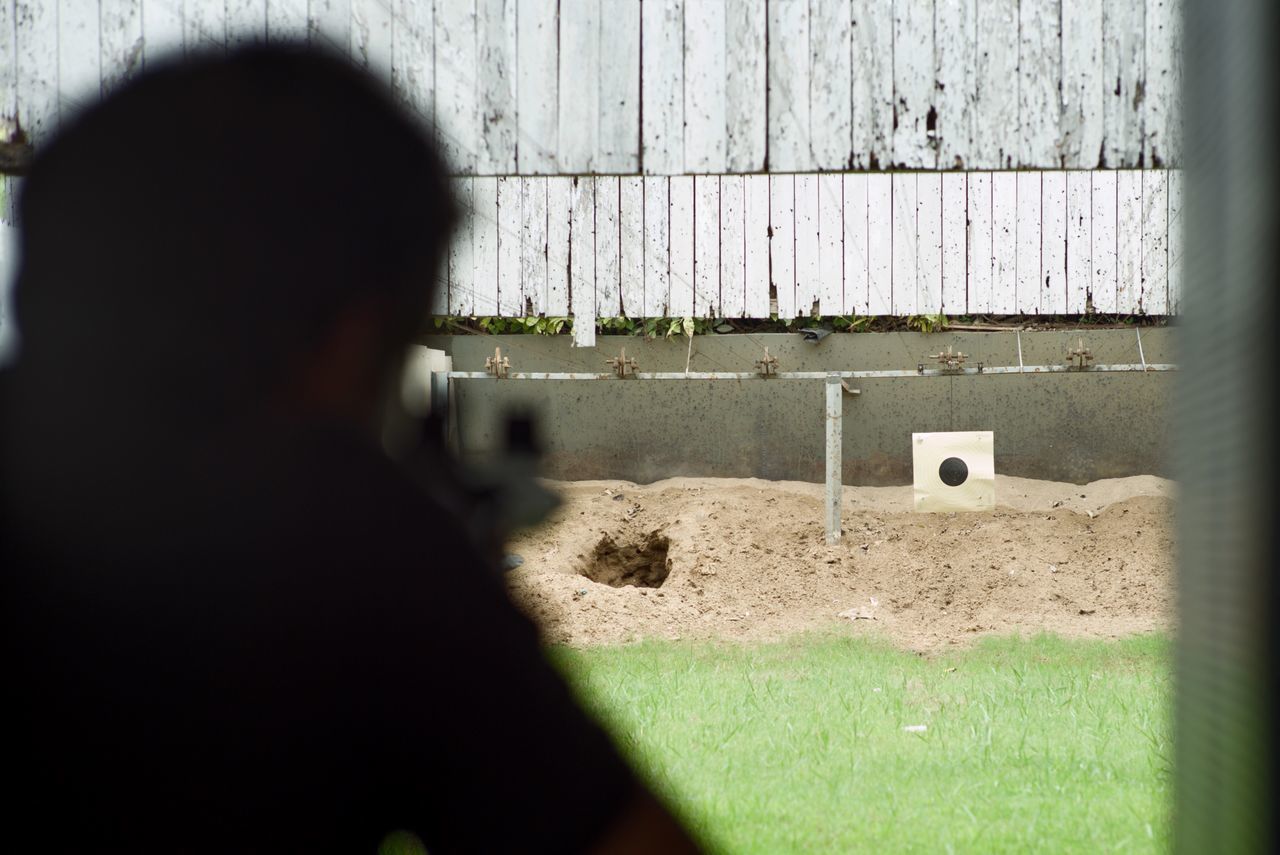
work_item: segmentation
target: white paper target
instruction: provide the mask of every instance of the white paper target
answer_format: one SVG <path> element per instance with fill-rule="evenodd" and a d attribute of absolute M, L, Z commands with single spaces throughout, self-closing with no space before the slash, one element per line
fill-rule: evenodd
<path fill-rule="evenodd" d="M 995 499 L 993 432 L 963 432 L 913 433 L 914 507 L 917 512 L 985 511 L 994 509 Z"/>

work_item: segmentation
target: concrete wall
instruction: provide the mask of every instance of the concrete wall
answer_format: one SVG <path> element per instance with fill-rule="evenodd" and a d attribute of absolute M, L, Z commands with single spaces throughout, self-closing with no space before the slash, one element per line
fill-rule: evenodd
<path fill-rule="evenodd" d="M 456 382 L 457 435 L 463 455 L 481 455 L 501 442 L 502 417 L 513 406 L 527 406 L 537 413 L 547 453 L 546 475 L 564 479 L 617 478 L 645 482 L 678 475 L 753 477 L 820 482 L 823 478 L 823 381 L 515 381 L 469 380 Z M 878 485 L 910 483 L 912 431 L 994 430 L 998 473 L 1081 483 L 1103 478 L 1168 473 L 1168 403 L 1176 373 L 1013 375 L 857 380 L 862 396 L 844 398 L 844 483 Z M 883 334 L 832 335 L 815 346 L 794 335 L 696 336 L 688 366 L 694 371 L 750 371 L 766 345 L 785 371 L 909 369 L 949 345 L 990 366 L 1018 364 L 1017 341 L 1014 333 Z M 647 342 L 634 337 L 601 336 L 596 348 L 571 348 L 567 336 L 428 336 L 423 343 L 450 351 L 456 370 L 483 370 L 484 359 L 499 345 L 518 371 L 607 371 L 604 360 L 624 346 L 645 371 L 684 370 L 689 339 Z M 1082 337 L 1100 363 L 1139 362 L 1135 330 L 1022 333 L 1024 364 L 1063 363 L 1067 349 Z M 1148 328 L 1141 333 L 1147 362 L 1175 362 L 1174 330 Z"/>

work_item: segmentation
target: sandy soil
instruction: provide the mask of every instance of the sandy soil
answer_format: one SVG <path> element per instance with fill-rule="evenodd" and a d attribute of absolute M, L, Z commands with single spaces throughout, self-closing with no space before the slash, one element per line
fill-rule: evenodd
<path fill-rule="evenodd" d="M 1141 476 L 1076 485 L 999 476 L 994 513 L 926 515 L 913 513 L 911 487 L 845 487 L 842 542 L 829 548 L 823 541 L 821 485 L 748 479 L 672 479 L 642 486 L 618 481 L 556 482 L 565 502 L 550 522 L 520 535 L 509 548 L 525 560 L 509 577 L 513 599 L 539 623 L 549 641 L 586 646 L 654 638 L 775 639 L 803 631 L 832 629 L 884 637 L 905 648 L 930 653 L 986 635 L 1045 630 L 1072 637 L 1114 637 L 1171 627 L 1173 608 L 1173 483 L 1157 477 Z"/>

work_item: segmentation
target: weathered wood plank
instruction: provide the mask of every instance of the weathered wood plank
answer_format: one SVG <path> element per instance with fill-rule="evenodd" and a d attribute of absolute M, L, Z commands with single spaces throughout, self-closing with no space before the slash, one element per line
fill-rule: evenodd
<path fill-rule="evenodd" d="M 819 247 L 819 207 L 818 176 L 811 174 L 803 174 L 794 176 L 795 202 L 795 304 L 797 316 L 806 317 L 811 316 L 821 294 Z"/>
<path fill-rule="evenodd" d="M 942 176 L 936 172 L 926 172 L 917 174 L 917 204 L 916 219 L 917 241 L 917 312 L 924 314 L 936 314 L 942 311 Z"/>
<path fill-rule="evenodd" d="M 1081 168 L 1094 167 L 1103 160 L 1104 112 L 1107 84 L 1104 79 L 1103 50 L 1103 0 L 1071 0 L 1062 15 L 1062 154 L 1066 165 Z"/>
<path fill-rule="evenodd" d="M 851 12 L 852 68 L 851 93 L 852 103 L 853 167 L 859 169 L 886 169 L 893 161 L 894 76 L 893 71 L 893 0 L 852 0 Z"/>
<path fill-rule="evenodd" d="M 1175 0 L 1146 0 L 1144 20 L 1145 30 L 1144 44 L 1143 143 L 1143 163 L 1146 167 L 1158 169 L 1172 163 L 1171 152 L 1176 134 L 1173 124 L 1174 116 L 1171 108 L 1181 95 L 1176 86 L 1179 82 L 1175 67 L 1181 46 L 1173 41 L 1177 34 L 1176 17 L 1181 13 Z"/>
<path fill-rule="evenodd" d="M 849 0 L 812 0 L 810 10 L 810 125 L 812 168 L 823 170 L 839 170 L 849 168 L 852 147 L 852 79 L 851 10 Z"/>
<path fill-rule="evenodd" d="M 59 122 L 65 122 L 84 108 L 98 102 L 101 94 L 100 29 L 98 10 L 94 4 L 76 0 L 60 0 L 57 12 L 57 40 L 58 44 L 57 65 Z"/>
<path fill-rule="evenodd" d="M 415 117 L 428 126 L 434 123 L 434 5 L 416 0 L 395 0 L 395 18 L 392 33 L 392 89 Z M 313 31 L 313 41 L 317 34 Z"/>
<path fill-rule="evenodd" d="M 918 237 L 917 226 L 918 206 L 917 173 L 892 173 L 892 313 L 896 315 L 913 315 L 918 313 Z"/>
<path fill-rule="evenodd" d="M 15 9 L 16 20 L 17 74 L 16 82 L 18 119 L 30 142 L 37 147 L 57 128 L 59 116 L 57 0 L 18 0 Z M 178 36 L 180 46 L 181 32 L 179 27 Z"/>
<path fill-rule="evenodd" d="M 633 2 L 619 3 L 602 0 L 602 24 L 601 28 L 598 137 L 596 164 L 598 171 L 608 173 L 634 173 L 639 170 L 640 146 L 640 104 L 641 4 Z"/>
<path fill-rule="evenodd" d="M 720 177 L 716 175 L 700 176 L 694 177 L 694 296 L 693 313 L 701 317 L 720 317 Z"/>
<path fill-rule="evenodd" d="M 520 178 L 521 188 L 521 292 L 522 314 L 529 316 L 538 316 L 547 313 L 548 277 L 548 198 L 547 179 L 541 176 L 525 176 Z"/>
<path fill-rule="evenodd" d="M 226 42 L 229 49 L 266 42 L 267 37 L 266 21 L 267 13 L 267 0 L 226 0 Z M 106 12 L 106 7 L 114 3 L 103 4 L 102 12 Z M 106 58 L 105 52 L 106 48 L 104 41 L 104 67 Z"/>
<path fill-rule="evenodd" d="M 474 313 L 483 316 L 499 315 L 498 282 L 499 244 L 497 178 L 485 176 L 473 178 L 472 232 L 474 276 L 472 286 L 474 290 Z"/>
<path fill-rule="evenodd" d="M 196 53 L 225 51 L 227 30 L 226 7 L 223 3 L 200 2 L 202 0 L 186 0 L 183 11 L 184 27 L 184 48 L 188 55 Z M 62 0 L 63 7 L 77 2 L 77 0 Z"/>
<path fill-rule="evenodd" d="M 392 14 L 388 0 L 352 0 L 351 33 L 351 55 L 354 61 L 377 79 L 389 85 L 392 79 Z"/>
<path fill-rule="evenodd" d="M 651 0 L 642 4 L 641 105 L 642 170 L 647 174 L 665 175 L 682 173 L 684 164 L 683 22 L 684 0 Z"/>
<path fill-rule="evenodd" d="M 526 315 L 522 289 L 523 250 L 522 245 L 524 222 L 522 204 L 522 180 L 516 176 L 498 176 L 497 182 L 497 297 L 499 314 L 508 317 L 522 317 Z"/>
<path fill-rule="evenodd" d="M 726 10 L 724 0 L 696 0 L 686 5 L 683 23 L 684 73 L 684 171 L 694 173 L 723 173 L 727 167 Z"/>
<path fill-rule="evenodd" d="M 993 247 L 992 174 L 987 172 L 972 172 L 967 175 L 967 287 L 966 312 L 972 314 L 992 312 L 993 275 L 994 252 Z"/>
<path fill-rule="evenodd" d="M 1118 265 L 1117 261 L 1118 171 L 1097 170 L 1090 173 L 1091 187 L 1091 273 L 1087 306 L 1100 314 L 1115 314 L 1118 310 Z"/>
<path fill-rule="evenodd" d="M 435 273 L 428 309 L 429 315 L 440 316 L 451 316 L 449 289 L 449 263 L 446 257 L 441 269 Z"/>
<path fill-rule="evenodd" d="M 694 315 L 694 210 L 693 176 L 679 175 L 670 177 L 669 188 L 670 209 L 669 266 L 670 284 L 668 310 L 672 317 L 685 317 Z"/>
<path fill-rule="evenodd" d="M 1060 90 L 1062 79 L 1060 23 L 1061 11 L 1060 0 L 1019 0 L 1019 120 L 1020 136 L 1019 157 L 1020 165 L 1027 168 L 1051 168 L 1060 166 L 1059 137 L 1062 108 Z"/>
<path fill-rule="evenodd" d="M 645 316 L 644 292 L 645 258 L 644 179 L 638 176 L 621 176 L 620 181 L 620 266 L 622 314 L 632 319 Z"/>
<path fill-rule="evenodd" d="M 477 172 L 489 174 L 507 174 L 516 172 L 517 127 L 516 106 L 517 56 L 517 0 L 477 0 L 478 67 L 480 124 Z"/>
<path fill-rule="evenodd" d="M 1005 169 L 1014 167 L 1018 153 L 1020 136 L 1017 87 L 1011 83 L 1019 78 L 1018 64 L 1019 48 L 1018 29 L 1019 13 L 1018 0 L 980 0 L 977 5 L 974 93 L 974 130 L 970 161 L 973 167 L 988 169 Z"/>
<path fill-rule="evenodd" d="M 867 176 L 868 202 L 868 303 L 867 314 L 876 316 L 893 314 L 893 189 L 892 175 L 885 173 L 874 173 Z"/>
<path fill-rule="evenodd" d="M 1169 222 L 1168 170 L 1144 170 L 1142 174 L 1142 258 L 1140 308 L 1146 314 L 1159 316 L 1168 314 L 1169 304 L 1169 259 L 1168 246 Z"/>
<path fill-rule="evenodd" d="M 992 174 L 992 252 L 993 258 L 990 306 L 989 312 L 999 315 L 1010 315 L 1018 312 L 1017 241 L 1018 237 L 1018 188 L 1017 173 L 997 172 Z"/>
<path fill-rule="evenodd" d="M 766 87 L 766 4 L 755 0 L 725 0 L 726 18 L 726 79 L 725 98 L 726 120 L 726 156 L 728 167 L 733 172 L 753 172 L 764 168 L 767 134 Z"/>
<path fill-rule="evenodd" d="M 1117 312 L 1124 314 L 1133 314 L 1141 310 L 1142 234 L 1142 173 L 1138 170 L 1122 170 L 1117 173 L 1117 220 L 1116 224 L 1117 240 Z"/>
<path fill-rule="evenodd" d="M 480 116 L 476 75 L 477 59 L 477 22 L 474 2 L 446 2 L 436 6 L 434 44 L 435 57 L 434 68 L 436 115 L 436 126 L 449 167 L 459 173 L 472 174 L 476 170 L 479 145 Z"/>
<path fill-rule="evenodd" d="M 470 316 L 474 314 L 475 302 L 475 277 L 473 243 L 474 226 L 473 209 L 473 195 L 474 179 L 466 177 L 452 179 L 453 192 L 463 215 L 450 245 L 449 262 L 449 314 L 456 316 Z"/>
<path fill-rule="evenodd" d="M 305 41 L 308 35 L 308 0 L 267 0 L 267 37 L 269 41 Z M 145 0 L 144 21 L 150 14 L 152 0 Z M 348 42 L 344 40 L 339 47 L 344 54 L 348 49 Z"/>
<path fill-rule="evenodd" d="M 100 33 L 101 88 L 104 93 L 108 93 L 135 76 L 142 70 L 143 48 L 142 9 L 141 0 L 119 0 L 102 4 L 99 9 Z M 263 7 L 263 15 L 265 21 L 265 5 L 259 0 Z"/>
<path fill-rule="evenodd" d="M 1092 280 L 1092 187 L 1090 171 L 1074 170 L 1067 173 L 1066 241 L 1067 297 L 1065 312 L 1069 314 L 1085 314 Z"/>
<path fill-rule="evenodd" d="M 934 98 L 934 0 L 912 0 L 894 4 L 894 44 L 893 59 L 895 122 L 893 136 L 894 166 L 913 169 L 935 169 L 937 164 L 932 124 L 936 117 Z M 895 299 L 898 292 L 895 284 Z"/>
<path fill-rule="evenodd" d="M 744 316 L 750 318 L 768 318 L 770 314 L 770 252 L 771 248 L 770 231 L 770 176 L 757 174 L 744 176 L 745 206 L 744 220 L 745 228 L 744 246 L 745 258 L 745 303 Z"/>
<path fill-rule="evenodd" d="M 1182 310 L 1183 290 L 1183 173 L 1176 169 L 1169 172 L 1169 203 L 1168 226 L 1169 254 L 1168 287 L 1168 310 L 1170 315 L 1180 314 Z"/>
<path fill-rule="evenodd" d="M 976 51 L 977 0 L 937 0 L 935 27 L 935 69 L 937 116 L 935 139 L 938 147 L 938 169 L 963 169 L 970 160 L 973 133 Z M 947 290 L 944 283 L 944 303 Z"/>
<path fill-rule="evenodd" d="M 1046 170 L 1042 175 L 1041 292 L 1041 314 L 1060 315 L 1068 312 L 1067 259 L 1067 172 Z"/>
<path fill-rule="evenodd" d="M 588 176 L 570 178 L 571 186 L 570 219 L 570 302 L 573 319 L 572 331 L 574 347 L 592 347 L 595 343 L 595 326 L 598 315 L 596 305 L 595 250 L 595 215 L 594 182 Z"/>
<path fill-rule="evenodd" d="M 669 179 L 665 177 L 644 177 L 644 227 L 645 235 L 644 258 L 645 269 L 644 286 L 644 317 L 667 317 L 670 292 L 670 196 Z"/>
<path fill-rule="evenodd" d="M 869 235 L 868 230 L 868 177 L 866 173 L 848 173 L 842 176 L 843 213 L 842 217 L 844 262 L 843 269 L 843 314 L 850 315 L 868 314 Z"/>
<path fill-rule="evenodd" d="M 599 52 L 599 40 L 601 8 L 598 0 L 560 0 L 560 44 L 558 114 L 559 166 L 562 171 L 582 174 L 594 172 L 599 136 L 599 70 L 602 59 Z"/>
<path fill-rule="evenodd" d="M 620 199 L 619 178 L 614 175 L 595 178 L 595 256 L 596 278 L 596 314 L 600 317 L 615 317 L 621 314 L 620 221 Z"/>
<path fill-rule="evenodd" d="M 1144 0 L 1109 0 L 1103 7 L 1103 59 L 1105 98 L 1103 111 L 1105 167 L 1113 169 L 1138 167 L 1141 163 L 1143 128 L 1142 92 L 1144 87 L 1143 58 L 1145 37 L 1144 14 Z"/>
<path fill-rule="evenodd" d="M 820 314 L 825 316 L 845 314 L 844 275 L 843 176 L 838 174 L 824 174 L 817 177 L 818 189 L 818 265 Z"/>
<path fill-rule="evenodd" d="M 349 51 L 352 38 L 351 32 L 352 0 L 310 0 L 300 4 L 306 7 L 308 38 L 311 44 L 347 55 Z M 397 0 L 397 22 L 425 7 L 428 17 L 433 10 L 434 3 L 417 0 Z M 428 47 L 427 60 L 430 63 L 430 51 Z"/>
<path fill-rule="evenodd" d="M 1015 231 L 1016 305 L 1018 313 L 1029 315 L 1038 314 L 1041 310 L 1041 293 L 1043 289 L 1042 268 L 1042 172 L 1018 172 L 1016 176 L 1016 222 Z"/>
<path fill-rule="evenodd" d="M 551 176 L 546 178 L 547 223 L 546 228 L 547 262 L 547 286 L 544 307 L 545 314 L 550 317 L 567 317 L 570 312 L 570 260 L 569 256 L 570 238 L 570 219 L 573 202 L 572 189 L 572 178 L 563 176 Z"/>
<path fill-rule="evenodd" d="M 183 0 L 146 0 L 146 14 L 141 16 L 143 43 L 142 57 L 144 66 L 149 63 L 155 63 L 174 53 L 181 53 L 183 43 Z"/>
<path fill-rule="evenodd" d="M 767 64 L 768 86 L 767 110 L 768 124 L 768 170 L 776 172 L 792 172 L 813 169 L 810 128 L 810 54 L 807 48 L 809 41 L 809 5 L 805 2 L 773 2 L 768 5 L 768 51 Z"/>
<path fill-rule="evenodd" d="M 0 142 L 11 141 L 16 135 L 18 126 L 17 47 L 16 25 L 17 11 L 15 0 L 0 0 Z M 7 191 L 8 178 L 0 174 L 0 194 L 5 194 L 0 204 L 0 221 L 5 220 L 5 208 L 9 206 Z M 0 240 L 5 236 L 0 232 Z"/>
<path fill-rule="evenodd" d="M 771 291 L 776 302 L 776 311 L 779 319 L 788 320 L 797 317 L 796 289 L 795 176 L 790 174 L 774 174 L 769 176 L 770 234 L 769 246 Z"/>
<path fill-rule="evenodd" d="M 942 174 L 942 255 L 941 300 L 942 311 L 949 315 L 965 314 L 967 302 L 967 209 L 968 199 L 967 174 L 958 172 Z"/>
<path fill-rule="evenodd" d="M 739 318 L 744 316 L 745 309 L 746 255 L 745 241 L 746 237 L 745 224 L 746 201 L 744 176 L 727 175 L 720 178 L 720 217 L 719 221 L 720 257 L 720 317 Z M 759 242 L 767 248 L 767 238 L 761 237 Z"/>
<path fill-rule="evenodd" d="M 1183 73 L 1184 41 L 1184 23 L 1183 0 L 1170 0 L 1169 42 L 1172 54 L 1169 70 L 1170 75 L 1166 91 L 1169 95 L 1166 120 L 1166 134 L 1163 161 L 1167 167 L 1180 168 L 1183 164 L 1183 146 L 1184 126 L 1183 95 L 1184 77 Z"/>
<path fill-rule="evenodd" d="M 522 174 L 544 174 L 557 172 L 558 128 L 558 66 L 559 62 L 557 8 L 553 3 L 525 3 L 520 6 L 517 16 L 517 146 L 518 168 Z"/>

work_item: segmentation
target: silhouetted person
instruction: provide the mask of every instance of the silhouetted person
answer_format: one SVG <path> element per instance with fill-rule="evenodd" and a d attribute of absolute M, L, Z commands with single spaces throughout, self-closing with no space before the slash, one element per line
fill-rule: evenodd
<path fill-rule="evenodd" d="M 377 86 L 341 61 L 287 48 L 259 49 L 152 70 L 76 119 L 38 153 L 20 198 L 20 264 L 14 303 L 22 343 L 17 363 L 0 378 L 0 560 L 7 793 L 0 840 L 5 851 L 370 851 L 397 828 L 418 833 L 430 851 L 680 851 L 692 844 L 642 786 L 543 659 L 533 625 L 510 605 L 500 579 L 450 517 L 377 449 L 382 397 L 425 313 L 455 213 L 440 158 L 426 136 Z"/>

